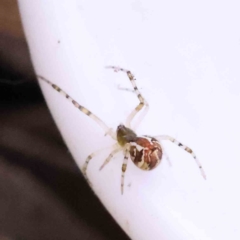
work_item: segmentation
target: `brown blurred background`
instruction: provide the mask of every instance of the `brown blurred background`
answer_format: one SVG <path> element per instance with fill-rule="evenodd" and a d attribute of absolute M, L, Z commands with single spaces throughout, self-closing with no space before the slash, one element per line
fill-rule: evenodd
<path fill-rule="evenodd" d="M 17 3 L 13 0 L 0 0 L 0 131 L 0 240 L 68 239 L 105 240 L 125 240 L 129 239 L 108 214 L 89 188 L 69 153 L 48 111 L 36 80 L 31 63 L 27 46 L 20 20 Z"/>

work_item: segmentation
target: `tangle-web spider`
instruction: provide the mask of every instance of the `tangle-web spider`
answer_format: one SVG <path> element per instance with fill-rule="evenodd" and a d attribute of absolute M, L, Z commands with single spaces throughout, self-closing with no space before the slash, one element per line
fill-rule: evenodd
<path fill-rule="evenodd" d="M 135 78 L 133 74 L 128 70 L 119 67 L 111 66 L 106 67 L 112 69 L 116 72 L 121 71 L 126 73 L 133 87 L 133 91 L 139 99 L 139 103 L 127 118 L 125 125 L 120 124 L 117 128 L 116 133 L 110 128 L 99 118 L 89 110 L 78 103 L 59 87 L 50 81 L 43 77 L 38 75 L 38 78 L 44 81 L 49 84 L 57 91 L 62 94 L 77 108 L 86 115 L 91 118 L 102 127 L 106 134 L 113 138 L 117 142 L 112 147 L 112 151 L 106 159 L 100 168 L 100 170 L 111 160 L 114 155 L 120 151 L 123 151 L 124 155 L 122 166 L 121 183 L 121 192 L 123 195 L 124 185 L 124 178 L 127 167 L 127 163 L 129 158 L 130 157 L 134 164 L 139 168 L 143 170 L 151 170 L 157 167 L 161 161 L 163 154 L 163 148 L 159 141 L 162 140 L 168 140 L 180 147 L 186 151 L 191 154 L 199 168 L 204 179 L 206 179 L 204 171 L 200 163 L 192 149 L 181 143 L 172 137 L 167 135 L 161 135 L 153 137 L 146 135 L 142 136 L 138 136 L 135 132 L 137 125 L 133 128 L 131 125 L 132 121 L 138 112 L 140 112 L 143 108 L 142 115 L 139 119 L 138 124 L 140 123 L 148 110 L 149 106 L 147 102 L 139 91 L 135 82 Z M 82 168 L 82 172 L 88 182 L 90 183 L 86 173 L 89 162 L 100 150 L 98 150 L 88 156 Z"/>

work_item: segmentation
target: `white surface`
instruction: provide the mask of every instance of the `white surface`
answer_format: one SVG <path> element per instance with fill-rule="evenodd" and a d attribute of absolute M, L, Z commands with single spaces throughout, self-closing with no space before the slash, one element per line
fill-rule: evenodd
<path fill-rule="evenodd" d="M 103 69 L 105 65 L 116 65 L 131 69 L 137 78 L 137 83 L 150 104 L 150 111 L 140 127 L 138 133 L 151 135 L 170 134 L 194 149 L 202 164 L 207 175 L 207 181 L 203 180 L 191 156 L 170 143 L 164 143 L 173 164 L 170 168 L 165 160 L 155 171 L 145 172 L 138 169 L 129 161 L 125 182 L 125 194 L 120 196 L 120 182 L 122 155 L 117 155 L 101 173 L 98 169 L 109 152 L 105 151 L 89 163 L 88 175 L 94 186 L 94 190 L 109 211 L 131 238 L 137 240 L 150 240 L 240 239 L 239 217 L 240 213 L 239 203 L 240 161 L 239 141 L 240 131 L 239 125 L 240 121 L 239 109 L 240 95 L 239 66 L 240 62 L 239 3 L 235 1 L 149 1 L 89 1 L 68 0 L 64 1 L 54 0 L 19 0 L 20 9 L 27 38 L 36 72 L 56 83 L 83 105 L 91 110 L 110 126 L 114 128 L 123 121 L 137 103 L 136 97 L 130 93 L 117 90 L 117 85 L 130 86 L 126 75 Z M 54 118 L 70 150 L 79 166 L 83 164 L 87 155 L 100 148 L 110 145 L 113 141 L 90 119 L 77 110 L 68 102 L 45 83 L 40 83 Z"/>

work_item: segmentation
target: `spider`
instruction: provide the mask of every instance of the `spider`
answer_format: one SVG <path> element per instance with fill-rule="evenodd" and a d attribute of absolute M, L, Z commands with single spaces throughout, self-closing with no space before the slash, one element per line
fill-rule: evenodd
<path fill-rule="evenodd" d="M 124 155 L 122 166 L 121 183 L 121 194 L 123 194 L 124 188 L 124 179 L 129 157 L 138 168 L 148 171 L 157 167 L 161 161 L 164 153 L 163 147 L 160 143 L 161 140 L 168 140 L 175 144 L 187 152 L 192 155 L 204 179 L 206 178 L 203 168 L 192 149 L 183 144 L 171 136 L 165 135 L 161 135 L 152 137 L 147 135 L 139 136 L 134 132 L 136 128 L 148 111 L 149 105 L 140 92 L 135 82 L 136 80 L 131 71 L 119 67 L 111 66 L 107 66 L 106 68 L 114 70 L 116 72 L 124 72 L 128 76 L 133 88 L 132 92 L 136 93 L 139 103 L 129 115 L 126 120 L 125 125 L 119 124 L 115 132 L 110 128 L 99 118 L 89 110 L 78 103 L 59 87 L 44 77 L 38 75 L 38 78 L 44 81 L 53 87 L 57 91 L 62 94 L 78 109 L 96 122 L 105 131 L 105 135 L 108 135 L 117 142 L 112 146 L 112 150 L 101 166 L 100 171 L 111 160 L 116 153 L 123 151 Z M 90 160 L 98 154 L 102 149 L 88 155 L 82 168 L 82 172 L 88 183 L 91 184 L 87 176 L 87 168 Z M 142 114 L 139 118 L 139 120 L 132 128 L 131 123 L 134 118 L 142 109 Z"/>

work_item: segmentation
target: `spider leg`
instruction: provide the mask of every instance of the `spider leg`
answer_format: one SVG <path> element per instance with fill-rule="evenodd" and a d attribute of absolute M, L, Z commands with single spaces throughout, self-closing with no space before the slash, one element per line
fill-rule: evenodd
<path fill-rule="evenodd" d="M 170 159 L 166 151 L 163 147 L 162 145 L 161 145 L 164 157 L 165 157 L 170 167 L 172 166 Z"/>
<path fill-rule="evenodd" d="M 143 119 L 146 115 L 149 109 L 149 107 L 148 103 L 145 102 L 145 107 L 138 118 L 134 124 L 133 128 L 132 126 L 132 130 L 133 130 L 135 131 L 138 127 L 140 123 L 141 123 Z M 130 127 L 130 121 L 129 123 L 127 122 L 127 123 Z M 134 118 L 134 117 L 135 116 L 131 117 Z"/>
<path fill-rule="evenodd" d="M 37 77 L 45 82 L 51 86 L 57 91 L 63 95 L 68 100 L 78 109 L 86 115 L 92 119 L 96 122 L 97 122 L 100 127 L 104 130 L 105 134 L 111 136 L 115 141 L 116 139 L 116 137 L 112 129 L 107 126 L 103 121 L 90 111 L 86 108 L 82 106 L 70 96 L 63 90 L 58 86 L 52 83 L 52 82 L 45 78 L 41 76 L 37 75 Z"/>
<path fill-rule="evenodd" d="M 116 148 L 118 145 L 119 144 L 114 144 L 114 145 L 106 147 L 107 148 L 100 149 L 94 152 L 89 155 L 88 156 L 86 159 L 82 168 L 82 173 L 84 176 L 86 180 L 89 184 L 91 187 L 91 182 L 89 180 L 87 176 L 87 173 L 86 173 L 88 165 L 91 159 L 97 155 L 104 150 L 111 148 L 116 149 Z"/>
<path fill-rule="evenodd" d="M 121 90 L 133 93 L 135 94 L 135 91 L 129 88 L 121 87 L 123 86 L 119 85 L 117 86 L 118 90 Z"/>
<path fill-rule="evenodd" d="M 127 168 L 127 164 L 129 155 L 129 151 L 127 147 L 124 154 L 124 158 L 122 166 L 121 182 L 121 193 L 123 196 L 124 188 L 124 183 L 125 173 Z"/>
<path fill-rule="evenodd" d="M 141 113 L 141 114 L 138 118 L 134 124 L 132 128 L 132 130 L 136 130 L 139 125 L 143 119 L 146 115 L 149 109 L 149 107 L 148 102 L 147 104 L 145 100 L 145 107 Z M 119 85 L 118 84 L 118 89 L 121 90 L 130 92 L 135 94 L 135 91 L 131 89 L 123 87 L 122 87 Z"/>
<path fill-rule="evenodd" d="M 175 144 L 192 155 L 192 156 L 195 160 L 196 164 L 197 164 L 199 169 L 200 169 L 201 174 L 205 180 L 206 178 L 206 176 L 204 171 L 200 162 L 193 151 L 193 150 L 188 147 L 189 146 L 184 145 L 177 140 L 170 136 L 166 135 L 162 135 L 154 137 L 157 139 L 164 140 L 168 140 Z"/>
<path fill-rule="evenodd" d="M 116 72 L 121 71 L 126 73 L 127 74 L 130 81 L 133 87 L 134 91 L 137 96 L 139 100 L 139 103 L 135 108 L 130 114 L 127 118 L 126 122 L 126 126 L 130 128 L 131 128 L 131 123 L 134 118 L 139 111 L 145 106 L 146 111 L 142 114 L 140 119 L 139 120 L 137 125 L 141 122 L 143 118 L 146 114 L 148 110 L 149 106 L 147 102 L 142 95 L 139 90 L 135 82 L 136 80 L 136 79 L 132 73 L 128 70 L 118 67 L 112 66 L 108 66 L 105 68 L 109 68 L 112 69 Z"/>
<path fill-rule="evenodd" d="M 116 147 L 109 155 L 102 165 L 101 166 L 99 170 L 101 170 L 107 165 L 114 155 L 120 151 L 122 149 L 118 147 Z"/>

